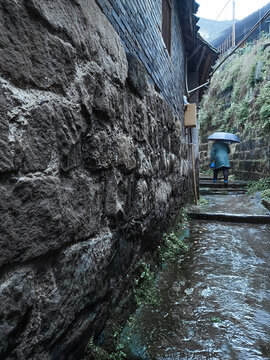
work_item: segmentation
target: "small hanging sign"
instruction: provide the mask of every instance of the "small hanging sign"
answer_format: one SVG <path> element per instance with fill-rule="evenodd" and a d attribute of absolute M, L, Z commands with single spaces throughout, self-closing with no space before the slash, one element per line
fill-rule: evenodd
<path fill-rule="evenodd" d="M 186 106 L 184 118 L 184 123 L 185 127 L 189 128 L 196 127 L 197 125 L 197 110 L 196 103 L 191 103 L 193 104 L 187 104 Z"/>

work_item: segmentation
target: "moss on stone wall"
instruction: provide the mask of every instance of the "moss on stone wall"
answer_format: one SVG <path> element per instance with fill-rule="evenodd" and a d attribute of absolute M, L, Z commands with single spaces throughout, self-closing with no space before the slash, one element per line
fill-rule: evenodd
<path fill-rule="evenodd" d="M 232 164 L 236 173 L 242 177 L 247 175 L 252 178 L 257 177 L 257 173 L 262 171 L 264 175 L 269 174 L 270 169 L 268 160 L 269 156 L 270 122 L 270 43 L 268 36 L 262 35 L 261 39 L 253 43 L 248 43 L 242 48 L 238 49 L 236 53 L 226 61 L 224 65 L 214 74 L 209 88 L 204 96 L 199 113 L 199 117 L 201 141 L 201 164 L 206 168 L 208 165 L 208 157 L 209 151 L 205 150 L 208 135 L 216 131 L 224 131 L 238 134 L 241 140 L 240 144 L 233 148 Z M 264 161 L 264 167 L 260 166 Z"/>

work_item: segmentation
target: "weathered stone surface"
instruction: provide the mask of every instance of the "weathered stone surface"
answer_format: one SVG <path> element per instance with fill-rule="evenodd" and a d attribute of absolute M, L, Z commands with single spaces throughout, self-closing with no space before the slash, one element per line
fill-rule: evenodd
<path fill-rule="evenodd" d="M 20 337 L 21 337 L 24 331 L 32 309 L 33 309 L 35 301 L 35 294 L 33 274 L 29 268 L 22 269 L 15 271 L 4 276 L 0 281 L 0 311 L 1 315 L 0 332 L 0 351 L 2 359 L 7 354 L 16 348 L 21 341 Z"/>
<path fill-rule="evenodd" d="M 146 149 L 147 153 L 147 156 L 142 149 L 139 148 L 137 149 L 138 153 L 138 172 L 140 176 L 150 176 L 154 174 L 153 169 L 151 161 L 151 151 L 149 155 L 149 150 Z"/>
<path fill-rule="evenodd" d="M 0 84 L 0 115 L 1 113 L 0 122 L 0 173 L 11 172 L 14 168 L 14 163 L 13 165 L 14 159 L 11 150 L 11 149 L 8 137 L 9 133 L 9 124 L 7 118 L 7 100 L 5 96 L 2 88 Z"/>
<path fill-rule="evenodd" d="M 149 189 L 146 181 L 142 179 L 138 181 L 136 188 L 136 192 L 137 202 L 138 208 L 142 215 L 146 215 L 151 204 L 150 205 L 149 193 Z"/>
<path fill-rule="evenodd" d="M 50 108 L 45 103 L 44 105 L 30 109 L 28 114 L 24 117 L 25 121 L 23 124 L 16 123 L 17 129 L 13 129 L 15 136 L 20 138 L 16 140 L 15 149 L 16 147 L 15 154 L 16 169 L 21 169 L 22 173 L 26 173 L 41 171 L 45 171 L 49 165 L 54 152 L 56 151 L 56 141 L 55 134 L 53 130 L 53 119 Z M 42 134 L 42 137 L 39 135 Z"/>
<path fill-rule="evenodd" d="M 68 84 L 68 77 L 74 73 L 74 60 L 75 52 L 72 46 L 63 42 L 66 40 L 59 37 L 54 34 L 54 30 L 50 23 L 46 22 L 43 18 L 39 18 L 39 13 L 32 10 L 34 9 L 32 1 L 27 2 L 21 0 L 14 2 L 6 1 L 2 1 L 0 5 L 1 18 L 3 19 L 0 25 L 0 46 L 1 72 L 5 78 L 10 80 L 17 85 L 25 87 L 29 86 L 36 86 L 43 89 L 47 89 L 52 88 L 58 91 L 62 91 Z M 34 34 L 39 34 L 39 36 L 34 36 Z"/>
<path fill-rule="evenodd" d="M 128 137 L 123 134 L 117 134 L 115 138 L 115 140 L 117 147 L 116 166 L 121 166 L 125 169 L 129 171 L 135 168 L 136 167 L 135 148 L 133 140 L 131 137 Z"/>
<path fill-rule="evenodd" d="M 134 54 L 131 53 L 127 53 L 126 56 L 127 56 L 128 64 L 128 81 L 131 88 L 140 98 L 144 98 L 148 85 L 147 72 L 143 65 Z"/>
<path fill-rule="evenodd" d="M 0 282 L 1 320 L 0 350 L 2 355 L 9 354 L 8 358 L 59 359 L 66 359 L 71 346 L 80 340 L 81 332 L 87 331 L 92 332 L 91 326 L 100 319 L 100 313 L 106 312 L 102 305 L 102 300 L 108 292 L 112 291 L 120 277 L 124 266 L 134 250 L 133 245 L 126 247 L 125 254 L 126 259 L 121 260 L 122 254 L 117 250 L 118 239 L 108 232 L 86 241 L 73 245 L 60 253 L 57 258 L 50 258 L 45 262 L 40 262 L 36 268 L 22 268 L 18 271 L 7 274 Z M 85 312 L 85 319 L 79 322 L 76 321 L 81 312 Z M 54 346 L 60 342 L 66 346 Z M 24 341 L 20 342 L 20 336 L 24 336 Z M 31 354 L 35 346 L 35 355 Z M 74 326 L 70 329 L 72 322 Z"/>
<path fill-rule="evenodd" d="M 105 208 L 106 212 L 109 217 L 113 217 L 114 219 L 121 218 L 125 215 L 127 198 L 122 194 L 127 192 L 125 190 L 126 186 L 125 181 L 123 176 L 118 170 L 114 170 L 107 179 L 105 204 Z M 124 187 L 124 192 L 123 190 Z"/>
<path fill-rule="evenodd" d="M 89 178 L 83 178 L 67 179 L 62 185 L 57 177 L 49 177 L 43 178 L 22 178 L 13 186 L 1 186 L 0 191 L 1 195 L 0 200 L 1 225 L 0 252 L 0 264 L 3 265 L 12 261 L 25 261 L 38 256 L 44 255 L 48 252 L 60 248 L 66 243 L 82 238 L 90 236 L 100 228 L 102 184 L 96 184 Z"/>
<path fill-rule="evenodd" d="M 81 327 L 85 326 L 84 321 L 77 323 L 76 320 L 80 313 L 86 309 L 88 313 L 85 317 L 85 322 L 92 323 L 99 317 L 98 311 L 99 307 L 98 301 L 106 295 L 108 291 L 112 290 L 120 273 L 115 273 L 115 277 L 105 277 L 110 270 L 111 264 L 115 256 L 115 238 L 109 233 L 75 245 L 62 252 L 57 260 L 46 273 L 47 280 L 52 279 L 47 282 L 48 286 L 46 297 L 45 297 L 43 282 L 41 278 L 38 279 L 37 291 L 40 299 L 40 322 L 38 331 L 42 333 L 43 337 L 43 341 L 50 341 L 50 348 L 61 339 L 67 341 L 75 332 L 79 333 Z M 75 326 L 72 330 L 67 331 L 73 322 Z M 58 354 L 59 358 L 65 358 L 64 354 Z"/>
<path fill-rule="evenodd" d="M 182 135 L 182 119 L 176 118 L 171 109 L 147 81 L 145 70 L 135 58 L 128 62 L 120 40 L 94 0 L 15 0 L 1 0 L 0 7 L 0 85 L 0 264 L 3 276 L 0 281 L 1 315 L 0 357 L 9 359 L 54 360 L 78 358 L 88 336 L 101 331 L 108 315 L 110 302 L 118 302 L 128 280 L 125 276 L 139 255 L 141 249 L 150 251 L 158 244 L 158 239 L 191 191 L 188 148 Z"/>
<path fill-rule="evenodd" d="M 60 155 L 60 165 L 61 169 L 66 171 L 78 166 L 79 166 L 82 160 L 81 147 L 82 136 L 85 132 L 87 128 L 87 123 L 80 112 L 76 109 L 69 108 L 71 107 L 60 105 L 62 106 L 55 106 L 53 117 L 57 141 L 58 152 Z"/>

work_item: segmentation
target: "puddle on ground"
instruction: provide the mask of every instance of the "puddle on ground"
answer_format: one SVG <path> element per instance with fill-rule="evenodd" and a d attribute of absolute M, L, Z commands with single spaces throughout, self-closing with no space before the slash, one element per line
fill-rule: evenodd
<path fill-rule="evenodd" d="M 121 340 L 125 347 L 129 360 L 138 359 L 156 360 L 227 359 L 252 360 L 270 359 L 270 225 L 263 225 L 220 223 L 213 223 L 202 221 L 190 221 L 189 225 L 190 235 L 186 240 L 190 247 L 188 253 L 183 257 L 168 262 L 159 275 L 157 282 L 159 294 L 157 304 L 144 306 L 138 309 L 130 326 L 126 326 L 122 333 Z"/>

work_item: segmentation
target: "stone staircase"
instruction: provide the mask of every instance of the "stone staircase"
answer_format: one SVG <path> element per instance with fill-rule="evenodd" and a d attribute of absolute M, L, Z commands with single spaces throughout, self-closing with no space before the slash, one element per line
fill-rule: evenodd
<path fill-rule="evenodd" d="M 247 182 L 243 181 L 238 181 L 234 180 L 230 181 L 226 187 L 224 183 L 223 179 L 219 178 L 217 182 L 213 184 L 213 178 L 208 176 L 202 175 L 200 175 L 199 182 L 200 194 L 203 195 L 218 195 L 226 193 L 229 194 L 242 194 L 246 193 Z"/>
<path fill-rule="evenodd" d="M 254 196 L 252 197 L 247 195 L 247 182 L 234 180 L 229 182 L 228 186 L 224 186 L 223 178 L 214 183 L 211 177 L 201 175 L 199 183 L 200 191 L 200 195 L 204 195 L 209 205 L 199 206 L 191 206 L 189 209 L 188 216 L 193 219 L 200 220 L 221 221 L 239 223 L 270 224 L 270 205 L 268 200 L 262 200 L 262 201 Z"/>

